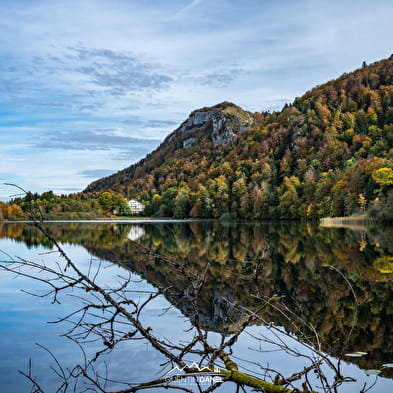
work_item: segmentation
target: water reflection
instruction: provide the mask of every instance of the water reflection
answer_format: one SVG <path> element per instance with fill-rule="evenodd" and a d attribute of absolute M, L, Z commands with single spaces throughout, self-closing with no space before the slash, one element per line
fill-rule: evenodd
<path fill-rule="evenodd" d="M 348 359 L 366 369 L 380 368 L 381 364 L 393 362 L 392 318 L 393 256 L 393 228 L 374 228 L 367 231 L 320 228 L 316 225 L 300 223 L 261 223 L 223 224 L 216 222 L 204 221 L 185 223 L 147 223 L 143 224 L 77 223 L 47 224 L 49 232 L 61 242 L 80 245 L 99 258 L 121 264 L 144 278 L 157 288 L 173 288 L 166 295 L 167 299 L 192 320 L 195 314 L 184 297 L 190 290 L 190 282 L 182 271 L 146 252 L 132 241 L 160 254 L 197 275 L 207 277 L 196 301 L 199 321 L 204 328 L 227 334 L 234 332 L 245 317 L 241 307 L 251 310 L 259 309 L 261 298 L 284 297 L 286 306 L 311 324 L 318 331 L 324 352 L 339 356 L 344 352 L 365 351 L 367 356 Z M 23 242 L 30 247 L 40 245 L 51 247 L 52 243 L 33 227 L 23 224 L 1 224 L 0 236 Z M 299 335 L 311 336 L 309 326 L 303 326 L 301 331 L 283 316 L 277 309 L 266 308 L 263 317 Z M 388 370 L 384 370 L 384 376 L 393 376 Z"/>

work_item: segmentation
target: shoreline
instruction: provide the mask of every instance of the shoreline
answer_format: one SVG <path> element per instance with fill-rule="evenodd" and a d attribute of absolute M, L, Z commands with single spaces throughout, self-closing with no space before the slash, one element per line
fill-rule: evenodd
<path fill-rule="evenodd" d="M 93 222 L 97 223 L 116 222 L 130 222 L 134 223 L 149 222 L 187 222 L 196 221 L 199 219 L 188 218 L 190 219 L 175 219 L 163 218 L 165 219 L 159 218 L 134 218 L 136 219 L 128 218 L 115 218 L 111 219 L 105 218 L 100 219 L 70 219 L 48 220 L 0 220 L 0 223 L 32 223 L 36 222 L 49 223 L 53 222 L 56 223 L 70 223 L 74 222 L 85 223 Z"/>

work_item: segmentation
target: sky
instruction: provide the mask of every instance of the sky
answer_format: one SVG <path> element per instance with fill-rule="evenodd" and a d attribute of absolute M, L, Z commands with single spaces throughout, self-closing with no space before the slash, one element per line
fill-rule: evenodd
<path fill-rule="evenodd" d="M 248 111 L 278 110 L 313 87 L 360 67 L 364 61 L 370 63 L 390 56 L 393 52 L 392 38 L 393 34 L 393 2 L 389 0 L 241 0 L 82 0 L 0 0 L 0 200 L 7 200 L 18 191 L 3 183 L 12 183 L 35 193 L 51 190 L 60 195 L 83 190 L 90 182 L 129 166 L 149 153 L 195 109 L 230 100 Z"/>

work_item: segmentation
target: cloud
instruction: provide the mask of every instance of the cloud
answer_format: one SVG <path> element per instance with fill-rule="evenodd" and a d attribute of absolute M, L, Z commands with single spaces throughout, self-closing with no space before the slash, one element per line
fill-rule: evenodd
<path fill-rule="evenodd" d="M 80 188 L 74 187 L 69 187 L 53 188 L 52 186 L 52 191 L 54 191 L 56 193 L 72 193 L 79 192 L 80 190 Z"/>
<path fill-rule="evenodd" d="M 157 147 L 157 145 L 149 149 L 145 149 L 144 146 L 140 146 L 140 148 L 136 148 L 133 150 L 129 150 L 117 151 L 116 154 L 112 155 L 111 159 L 115 161 L 121 162 L 123 165 L 118 166 L 119 170 L 129 166 L 130 165 L 137 162 L 143 158 L 149 153 Z M 115 171 L 112 172 L 116 172 L 116 169 Z"/>
<path fill-rule="evenodd" d="M 108 176 L 114 173 L 114 170 L 108 169 L 92 169 L 90 170 L 83 170 L 78 172 L 78 175 L 91 179 L 92 178 L 99 178 Z"/>
<path fill-rule="evenodd" d="M 168 132 L 168 129 L 174 130 L 180 123 L 176 121 L 172 120 L 163 120 L 153 119 L 147 120 L 136 117 L 131 117 L 124 120 L 120 120 L 120 123 L 127 126 L 132 126 L 132 128 L 147 129 L 161 129 L 166 132 Z"/>
<path fill-rule="evenodd" d="M 192 0 L 191 2 L 179 10 L 175 15 L 178 17 L 182 16 L 193 10 L 194 8 L 203 3 L 203 0 Z"/>
<path fill-rule="evenodd" d="M 32 147 L 44 149 L 69 150 L 94 150 L 99 151 L 119 149 L 122 150 L 133 150 L 138 149 L 149 150 L 152 146 L 156 146 L 160 141 L 156 139 L 141 139 L 115 134 L 115 130 L 107 129 L 98 129 L 100 130 L 80 131 L 67 130 L 65 131 L 55 131 L 49 132 L 42 136 L 40 140 L 34 143 Z"/>
<path fill-rule="evenodd" d="M 230 86 L 231 83 L 245 72 L 245 70 L 241 68 L 232 68 L 230 69 L 218 69 L 213 72 L 207 73 L 201 75 L 196 78 L 202 85 L 207 86 L 212 86 L 221 88 Z"/>
<path fill-rule="evenodd" d="M 146 55 L 138 54 L 128 50 L 114 50 L 103 48 L 88 48 L 80 44 L 75 46 L 68 46 L 59 50 L 58 56 L 52 56 L 49 50 L 39 55 L 17 57 L 11 54 L 1 53 L 3 61 L 0 65 L 0 103 L 22 111 L 46 108 L 49 111 L 56 111 L 70 114 L 83 112 L 96 115 L 100 113 L 125 113 L 120 108 L 137 109 L 140 104 L 145 105 L 146 100 L 151 100 L 155 94 L 169 87 L 174 80 L 172 72 L 156 62 L 149 60 Z"/>
<path fill-rule="evenodd" d="M 173 81 L 172 77 L 165 73 L 160 71 L 159 65 L 143 61 L 137 56 L 127 52 L 122 52 L 105 49 L 91 49 L 82 46 L 74 48 L 69 47 L 71 54 L 67 57 L 71 60 L 83 65 L 72 70 L 88 76 L 90 82 L 95 85 L 109 89 L 113 94 L 117 95 L 128 94 L 133 91 L 158 90 L 167 86 L 169 82 Z"/>
<path fill-rule="evenodd" d="M 163 128 L 174 127 L 179 124 L 175 121 L 169 120 L 148 120 L 145 124 L 144 122 L 144 126 L 148 128 Z"/>

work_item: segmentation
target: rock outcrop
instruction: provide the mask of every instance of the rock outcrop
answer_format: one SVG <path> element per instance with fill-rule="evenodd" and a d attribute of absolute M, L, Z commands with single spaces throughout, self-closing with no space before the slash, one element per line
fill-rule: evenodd
<path fill-rule="evenodd" d="M 200 109 L 192 112 L 188 118 L 168 137 L 167 141 L 170 142 L 173 138 L 184 135 L 183 143 L 183 148 L 191 147 L 198 139 L 197 134 L 202 131 L 210 136 L 213 143 L 223 145 L 230 143 L 233 139 L 236 133 L 240 132 L 249 127 L 253 124 L 253 118 L 251 114 L 243 110 L 239 107 L 231 103 L 225 102 L 212 107 Z"/>

